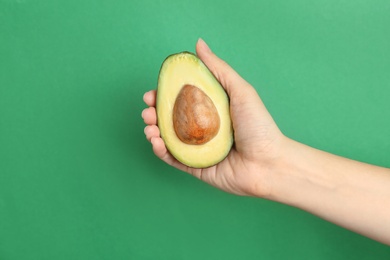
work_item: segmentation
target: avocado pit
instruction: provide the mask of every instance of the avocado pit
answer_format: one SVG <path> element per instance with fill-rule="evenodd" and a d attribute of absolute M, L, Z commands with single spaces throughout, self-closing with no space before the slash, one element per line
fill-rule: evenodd
<path fill-rule="evenodd" d="M 175 101 L 173 112 L 173 124 L 176 135 L 183 143 L 197 145 L 205 144 L 216 136 L 220 127 L 220 118 L 217 109 L 212 101 L 202 90 L 195 86 L 187 84 L 182 87 Z"/>

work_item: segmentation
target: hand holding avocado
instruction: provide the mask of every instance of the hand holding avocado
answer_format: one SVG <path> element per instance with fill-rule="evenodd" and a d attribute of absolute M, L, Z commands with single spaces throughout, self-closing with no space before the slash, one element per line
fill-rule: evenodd
<path fill-rule="evenodd" d="M 163 161 L 204 181 L 222 190 L 239 195 L 261 197 L 297 207 L 351 230 L 390 245 L 390 169 L 367 164 L 351 160 L 318 150 L 294 141 L 283 135 L 268 112 L 255 89 L 235 72 L 231 67 L 212 52 L 203 40 L 199 40 L 196 46 L 196 53 L 200 60 L 192 54 L 183 53 L 175 58 L 191 60 L 184 72 L 174 66 L 175 60 L 168 58 L 162 68 L 167 75 L 160 75 L 158 93 L 154 90 L 145 93 L 144 100 L 149 107 L 142 112 L 142 117 L 147 125 L 144 130 L 147 139 L 152 143 L 154 153 Z M 168 84 L 172 83 L 180 86 L 170 91 Z M 220 88 L 219 83 L 225 90 L 229 99 Z M 208 70 L 212 73 L 216 81 L 209 75 Z"/>
<path fill-rule="evenodd" d="M 206 87 L 203 87 L 205 93 L 210 95 L 214 104 L 219 110 L 219 117 L 222 122 L 220 130 L 213 139 L 202 145 L 190 145 L 172 141 L 170 139 L 178 139 L 172 129 L 167 133 L 167 137 L 161 138 L 161 126 L 166 129 L 164 118 L 157 118 L 156 111 L 156 91 L 147 92 L 144 97 L 145 102 L 150 107 L 144 110 L 142 114 L 146 124 L 145 133 L 148 140 L 152 143 L 154 153 L 165 162 L 191 174 L 223 190 L 240 195 L 254 195 L 259 193 L 264 196 L 267 192 L 268 187 L 259 176 L 264 176 L 268 173 L 267 165 L 273 161 L 278 155 L 282 141 L 284 137 L 279 130 L 257 94 L 254 88 L 243 79 L 228 65 L 214 54 L 203 41 L 199 40 L 196 47 L 197 55 L 204 62 L 193 65 L 184 65 L 190 67 L 185 71 L 201 71 L 197 74 L 205 73 L 205 80 L 200 74 L 198 79 L 191 79 L 187 82 L 202 88 L 200 82 L 208 80 L 217 91 L 213 90 L 208 91 Z M 173 116 L 168 107 L 173 107 L 172 101 L 164 95 L 173 94 L 166 90 L 164 85 L 157 91 L 162 91 L 158 95 L 161 100 L 157 101 L 168 112 L 161 115 L 165 117 Z M 203 64 L 204 63 L 224 88 L 230 99 L 230 114 L 234 132 L 234 145 L 230 151 L 232 141 L 230 123 L 228 100 L 224 91 L 220 91 L 211 77 L 207 78 L 208 74 Z M 190 162 L 192 157 L 198 157 L 197 152 L 201 155 L 208 153 L 205 159 L 212 158 L 211 162 L 222 159 L 222 161 L 215 165 L 205 168 L 196 167 L 203 164 L 195 159 L 194 163 Z M 172 148 L 168 150 L 166 146 L 167 142 L 173 142 L 172 146 L 181 145 L 178 149 Z M 196 60 L 195 55 L 182 56 L 178 58 Z M 179 161 L 183 157 L 180 153 L 189 154 L 183 160 L 186 165 Z M 177 153 L 176 158 L 172 156 L 172 152 Z M 159 82 L 166 80 L 167 76 L 161 81 L 161 73 Z M 187 166 L 192 163 L 196 168 Z M 173 93 L 179 93 L 179 90 L 174 90 Z M 222 158 L 219 154 L 222 149 Z M 163 64 L 162 70 L 166 69 Z M 157 110 L 162 109 L 157 106 Z M 226 122 L 227 126 L 222 125 Z"/>

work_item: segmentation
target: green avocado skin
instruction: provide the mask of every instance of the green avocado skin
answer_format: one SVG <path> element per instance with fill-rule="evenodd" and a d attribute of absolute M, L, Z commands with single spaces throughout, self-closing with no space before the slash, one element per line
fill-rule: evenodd
<path fill-rule="evenodd" d="M 156 101 L 157 123 L 159 127 L 161 137 L 165 143 L 167 149 L 178 161 L 190 167 L 197 168 L 205 168 L 210 167 L 224 160 L 231 150 L 234 140 L 233 130 L 231 122 L 229 105 L 229 98 L 225 90 L 214 76 L 201 60 L 193 53 L 186 51 L 170 55 L 163 61 L 159 74 Z M 203 86 L 203 90 L 212 100 L 219 109 L 219 115 L 223 120 L 224 124 L 220 126 L 220 131 L 210 142 L 200 145 L 190 145 L 182 143 L 177 137 L 173 129 L 172 111 L 176 98 L 175 96 L 171 96 L 173 92 L 177 93 L 185 84 L 169 84 L 175 81 L 178 77 L 183 78 L 189 78 L 193 82 L 195 76 L 195 83 L 197 77 L 201 77 L 211 84 Z M 196 76 L 192 75 L 169 75 L 168 71 L 172 71 L 172 66 L 179 68 L 185 66 L 189 66 L 189 72 L 195 67 Z"/>

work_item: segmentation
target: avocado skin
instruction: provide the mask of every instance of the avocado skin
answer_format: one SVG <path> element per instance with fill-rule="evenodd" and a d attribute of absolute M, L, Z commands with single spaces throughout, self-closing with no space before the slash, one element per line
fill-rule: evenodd
<path fill-rule="evenodd" d="M 156 100 L 157 124 L 159 126 L 161 138 L 163 139 L 168 150 L 178 161 L 190 167 L 197 168 L 206 168 L 216 164 L 223 160 L 228 154 L 234 142 L 232 125 L 230 115 L 228 96 L 219 82 L 198 57 L 192 52 L 185 51 L 170 55 L 164 60 L 161 66 L 158 79 L 157 96 Z M 193 145 L 185 144 L 179 140 L 173 130 L 172 113 L 172 109 L 179 91 L 185 84 L 191 84 L 201 88 L 212 100 L 216 106 L 222 119 L 222 123 L 218 134 L 210 141 L 201 145 Z"/>

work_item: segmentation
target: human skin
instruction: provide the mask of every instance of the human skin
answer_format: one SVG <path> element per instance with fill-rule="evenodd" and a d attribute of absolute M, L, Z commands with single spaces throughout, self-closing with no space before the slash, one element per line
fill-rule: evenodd
<path fill-rule="evenodd" d="M 151 142 L 155 155 L 168 164 L 192 175 L 224 191 L 238 195 L 258 197 L 275 201 L 302 209 L 343 227 L 388 245 L 390 245 L 390 169 L 363 163 L 338 156 L 313 148 L 295 141 L 287 137 L 281 132 L 264 105 L 255 89 L 235 72 L 229 65 L 214 54 L 203 40 L 199 39 L 196 45 L 196 51 L 198 56 L 210 70 L 225 89 L 230 99 L 230 111 L 234 132 L 235 144 L 229 154 L 223 161 L 212 167 L 201 169 L 197 169 L 186 166 L 178 161 L 170 154 L 161 138 L 157 123 L 156 106 L 156 90 L 145 92 L 144 101 L 149 107 L 143 110 L 142 117 L 147 125 L 144 131 L 147 139 Z"/>

